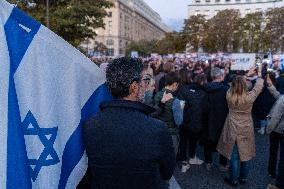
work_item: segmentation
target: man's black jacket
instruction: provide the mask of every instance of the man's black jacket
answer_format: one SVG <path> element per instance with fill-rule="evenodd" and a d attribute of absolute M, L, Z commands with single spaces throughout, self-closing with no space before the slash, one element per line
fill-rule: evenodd
<path fill-rule="evenodd" d="M 88 120 L 84 126 L 84 136 L 87 155 L 89 159 L 89 167 L 92 173 L 93 188 L 104 189 L 153 189 L 166 188 L 165 180 L 169 180 L 173 173 L 175 165 L 175 156 L 171 137 L 165 124 L 148 116 L 153 111 L 150 107 L 138 102 L 127 101 L 123 100 L 114 100 L 109 102 L 104 103 L 100 105 L 101 110 L 96 116 Z"/>

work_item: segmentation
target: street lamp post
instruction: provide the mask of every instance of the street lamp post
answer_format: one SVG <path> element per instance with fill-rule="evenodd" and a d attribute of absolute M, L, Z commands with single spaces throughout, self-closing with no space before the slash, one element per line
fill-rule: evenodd
<path fill-rule="evenodd" d="M 265 47 L 264 40 L 263 42 L 264 36 L 263 38 L 265 28 L 266 26 L 266 19 L 264 14 L 262 14 L 261 19 L 260 31 L 261 31 L 260 38 L 260 42 L 261 48 L 259 49 L 263 52 L 266 50 L 264 49 Z"/>
<path fill-rule="evenodd" d="M 49 16 L 49 0 L 46 0 L 46 27 L 49 28 L 50 27 Z"/>
<path fill-rule="evenodd" d="M 253 44 L 254 34 L 255 24 L 254 23 L 250 23 L 249 36 L 249 51 L 252 52 L 253 52 Z"/>
<path fill-rule="evenodd" d="M 200 33 L 196 36 L 198 36 L 198 52 L 201 53 L 203 52 L 203 46 L 202 48 L 203 42 L 204 35 L 203 37 L 204 32 L 204 28 L 202 24 L 199 24 L 199 29 L 198 33 Z"/>

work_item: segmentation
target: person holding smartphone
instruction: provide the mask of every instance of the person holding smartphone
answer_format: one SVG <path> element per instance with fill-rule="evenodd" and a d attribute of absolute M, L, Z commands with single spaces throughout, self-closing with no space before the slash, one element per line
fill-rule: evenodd
<path fill-rule="evenodd" d="M 245 184 L 247 183 L 250 170 L 250 160 L 256 155 L 255 140 L 253 121 L 251 112 L 253 104 L 256 99 L 261 92 L 264 85 L 264 81 L 261 76 L 261 69 L 258 69 L 258 78 L 255 85 L 251 91 L 248 91 L 246 80 L 244 76 L 238 75 L 234 77 L 230 88 L 227 93 L 226 97 L 228 105 L 229 111 L 228 115 L 226 119 L 222 133 L 218 143 L 217 150 L 223 156 L 230 160 L 230 164 L 229 177 L 225 177 L 225 182 L 231 186 L 235 187 L 239 184 Z M 250 72 L 255 71 L 252 68 Z M 240 172 L 238 171 L 240 168 Z"/>

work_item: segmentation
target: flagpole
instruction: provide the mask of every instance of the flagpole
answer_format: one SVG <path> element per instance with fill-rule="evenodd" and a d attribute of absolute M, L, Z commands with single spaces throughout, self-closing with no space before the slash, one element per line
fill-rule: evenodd
<path fill-rule="evenodd" d="M 50 27 L 49 16 L 49 0 L 46 0 L 46 27 L 49 28 Z"/>

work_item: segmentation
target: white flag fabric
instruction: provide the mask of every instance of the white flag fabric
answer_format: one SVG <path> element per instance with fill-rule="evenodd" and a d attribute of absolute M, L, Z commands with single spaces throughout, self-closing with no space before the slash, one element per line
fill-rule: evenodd
<path fill-rule="evenodd" d="M 87 160 L 82 135 L 82 126 L 85 119 L 97 113 L 100 103 L 112 98 L 105 84 L 105 74 L 98 67 L 82 54 L 58 36 L 27 15 L 4 0 L 0 0 L 0 146 L 0 189 L 52 189 L 75 188 L 85 173 L 87 166 Z"/>

